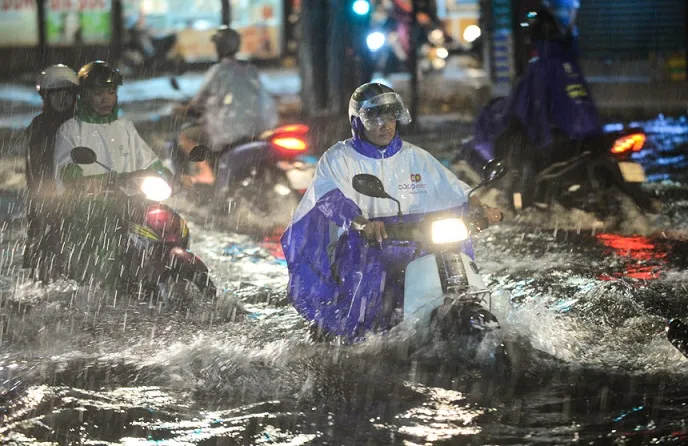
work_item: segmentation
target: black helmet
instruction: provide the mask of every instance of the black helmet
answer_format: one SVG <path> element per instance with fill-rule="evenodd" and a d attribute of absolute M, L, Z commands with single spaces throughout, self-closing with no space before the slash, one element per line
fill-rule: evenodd
<path fill-rule="evenodd" d="M 532 11 L 527 14 L 525 26 L 530 39 L 534 41 L 546 41 L 563 40 L 567 37 L 555 18 L 547 8 L 541 8 L 537 11 Z"/>
<path fill-rule="evenodd" d="M 241 37 L 238 32 L 224 25 L 217 28 L 211 39 L 215 43 L 217 52 L 220 57 L 230 57 L 235 55 L 239 51 L 241 43 Z"/>
<path fill-rule="evenodd" d="M 99 88 L 122 85 L 123 79 L 118 69 L 114 68 L 106 62 L 100 60 L 96 60 L 85 65 L 79 70 L 78 74 L 79 84 L 80 88 Z"/>
<path fill-rule="evenodd" d="M 377 83 L 367 83 L 358 87 L 354 92 L 351 97 L 349 105 L 349 114 L 350 120 L 353 125 L 355 117 L 359 119 L 365 128 L 370 129 L 374 122 L 384 115 L 393 116 L 400 124 L 407 124 L 411 122 L 411 117 L 400 95 L 391 88 L 383 84 Z"/>

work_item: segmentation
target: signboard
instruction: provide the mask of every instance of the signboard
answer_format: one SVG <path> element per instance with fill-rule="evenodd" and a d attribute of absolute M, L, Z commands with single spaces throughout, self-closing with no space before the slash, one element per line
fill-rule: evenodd
<path fill-rule="evenodd" d="M 79 44 L 109 44 L 111 37 L 111 0 L 46 0 L 46 37 L 48 45 L 57 46 Z"/>
<path fill-rule="evenodd" d="M 511 26 L 511 17 L 512 17 L 510 0 L 493 0 L 492 5 L 492 17 L 494 25 L 494 29 L 492 47 L 492 63 L 493 71 L 492 73 L 495 86 L 504 88 L 509 90 L 514 73 L 513 40 Z"/>
<path fill-rule="evenodd" d="M 125 25 L 133 22 L 142 13 L 146 24 L 152 35 L 165 35 L 173 32 L 177 37 L 177 43 L 173 52 L 188 62 L 202 62 L 215 60 L 217 56 L 214 45 L 210 39 L 216 27 L 221 24 L 221 2 L 217 0 L 152 0 L 137 2 L 128 0 L 124 3 L 125 9 Z M 281 57 L 284 22 L 284 11 L 283 0 L 231 0 L 232 21 L 230 25 L 242 35 L 242 44 L 238 56 L 247 59 L 269 59 Z"/>
<path fill-rule="evenodd" d="M 36 0 L 0 0 L 0 47 L 28 47 L 37 46 L 39 42 L 38 35 L 38 14 Z"/>

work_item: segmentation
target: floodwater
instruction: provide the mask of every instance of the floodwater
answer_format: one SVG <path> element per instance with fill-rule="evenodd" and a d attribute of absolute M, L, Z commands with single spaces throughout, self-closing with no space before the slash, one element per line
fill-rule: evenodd
<path fill-rule="evenodd" d="M 274 241 L 257 243 L 239 235 L 214 231 L 192 221 L 192 250 L 207 262 L 221 292 L 217 301 L 197 304 L 177 314 L 137 300 L 136 296 L 115 296 L 98 288 L 61 281 L 46 286 L 29 282 L 20 268 L 24 229 L 19 221 L 5 223 L 0 238 L 0 444 L 34 444 L 305 445 L 316 444 L 688 444 L 688 361 L 668 343 L 663 328 L 670 317 L 688 318 L 686 294 L 688 251 L 688 198 L 684 168 L 688 126 L 684 120 L 659 119 L 642 124 L 651 135 L 651 148 L 641 157 L 655 190 L 666 204 L 666 210 L 643 235 L 620 235 L 589 227 L 563 229 L 555 219 L 515 219 L 489 229 L 476 238 L 476 260 L 493 293 L 492 306 L 503 327 L 503 338 L 512 355 L 513 373 L 508 378 L 465 361 L 447 344 L 419 350 L 412 347 L 409 333 L 375 337 L 353 347 L 308 342 L 306 324 L 285 301 L 286 268 Z"/>

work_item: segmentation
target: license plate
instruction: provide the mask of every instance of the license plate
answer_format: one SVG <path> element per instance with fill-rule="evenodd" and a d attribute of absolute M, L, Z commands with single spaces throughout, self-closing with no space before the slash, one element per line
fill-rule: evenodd
<path fill-rule="evenodd" d="M 622 175 L 625 181 L 630 182 L 634 182 L 638 183 L 647 181 L 647 177 L 641 164 L 633 162 L 619 162 L 618 164 Z"/>

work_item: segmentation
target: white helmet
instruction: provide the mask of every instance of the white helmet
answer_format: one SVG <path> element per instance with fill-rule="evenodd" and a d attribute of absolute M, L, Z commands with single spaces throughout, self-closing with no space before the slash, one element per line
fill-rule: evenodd
<path fill-rule="evenodd" d="M 63 64 L 58 64 L 46 68 L 39 76 L 36 85 L 36 89 L 42 96 L 49 90 L 69 88 L 77 88 L 79 85 L 78 77 L 74 70 Z"/>

